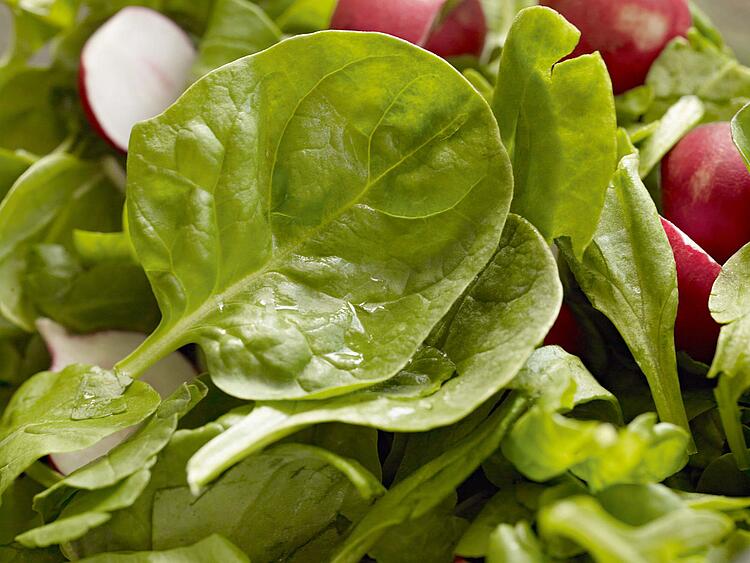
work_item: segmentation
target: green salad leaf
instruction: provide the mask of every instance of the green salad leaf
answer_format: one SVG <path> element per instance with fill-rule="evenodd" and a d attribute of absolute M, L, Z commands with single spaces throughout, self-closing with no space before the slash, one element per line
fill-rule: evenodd
<path fill-rule="evenodd" d="M 640 147 L 640 160 L 639 171 L 641 178 L 647 177 L 673 147 L 691 130 L 700 123 L 705 113 L 704 106 L 700 99 L 695 96 L 685 96 L 676 102 L 659 121 L 652 132 Z"/>
<path fill-rule="evenodd" d="M 377 383 L 395 375 L 494 253 L 512 192 L 509 164 L 488 105 L 460 74 L 438 58 L 404 42 L 383 35 L 340 32 L 323 32 L 287 40 L 258 54 L 227 65 L 196 82 L 165 114 L 136 126 L 131 137 L 128 170 L 128 221 L 135 249 L 156 293 L 164 317 L 160 326 L 140 348 L 116 367 L 122 372 L 136 377 L 163 355 L 193 341 L 202 346 L 213 381 L 227 393 L 246 399 L 285 399 L 333 396 Z M 297 68 L 293 82 L 278 69 Z M 321 115 L 327 115 L 325 139 L 320 137 Z M 269 118 L 257 121 L 257 111 Z"/>
<path fill-rule="evenodd" d="M 43 371 L 25 382 L 16 392 L 3 413 L 0 423 L 0 493 L 8 488 L 15 478 L 36 460 L 50 453 L 75 451 L 88 447 L 118 430 L 138 424 L 158 408 L 159 395 L 146 384 L 93 367 L 75 365 L 56 373 Z"/>
<path fill-rule="evenodd" d="M 592 401 L 604 401 L 615 405 L 619 415 L 619 407 L 614 396 L 599 385 L 578 359 L 557 348 L 542 348 L 535 354 L 513 382 L 514 387 L 524 389 L 529 379 L 545 395 L 519 419 L 502 443 L 502 452 L 518 471 L 534 481 L 546 481 L 570 471 L 587 483 L 592 490 L 600 490 L 615 484 L 659 482 L 680 470 L 688 462 L 687 451 L 689 436 L 683 429 L 668 423 L 657 424 L 653 414 L 640 415 L 625 428 L 617 428 L 611 424 L 592 420 L 578 420 L 560 414 Z M 538 384 L 539 378 L 546 378 L 544 386 Z"/>
<path fill-rule="evenodd" d="M 602 216 L 594 239 L 581 260 L 576 257 L 571 243 L 563 239 L 560 246 L 578 282 L 594 307 L 604 313 L 619 331 L 646 377 L 661 421 L 673 423 L 689 431 L 688 423 L 678 379 L 674 338 L 674 325 L 677 309 L 677 283 L 674 257 L 654 204 L 639 177 L 637 156 L 626 156 L 622 161 L 608 191 Z"/>
<path fill-rule="evenodd" d="M 220 561 L 224 563 L 250 563 L 249 558 L 238 548 L 225 538 L 217 534 L 213 534 L 189 546 L 160 551 L 121 553 L 106 553 L 86 558 L 81 562 L 90 563 L 184 563 L 190 561 Z"/>
<path fill-rule="evenodd" d="M 470 289 L 444 326 L 440 342 L 435 342 L 456 368 L 456 374 L 429 395 L 408 397 L 403 391 L 404 378 L 400 376 L 388 381 L 386 385 L 351 395 L 320 401 L 258 403 L 248 415 L 240 418 L 224 433 L 201 450 L 190 462 L 188 472 L 190 482 L 198 487 L 206 484 L 234 463 L 267 445 L 304 427 L 328 421 L 339 421 L 389 430 L 419 432 L 451 424 L 465 417 L 499 392 L 512 380 L 554 321 L 561 299 L 561 288 L 554 260 L 543 240 L 531 224 L 516 216 L 510 215 L 499 248 L 494 258 Z M 445 359 L 437 363 L 437 372 L 443 372 Z M 427 373 L 427 379 L 434 382 L 436 375 Z M 405 379 L 409 389 L 413 390 L 410 379 Z M 406 368 L 407 373 L 414 368 L 413 364 Z"/>
<path fill-rule="evenodd" d="M 0 302 L 2 315 L 20 327 L 31 332 L 36 314 L 23 282 L 29 251 L 34 243 L 57 243 L 67 246 L 72 245 L 73 230 L 77 228 L 99 230 L 115 229 L 119 227 L 122 197 L 108 181 L 98 166 L 63 153 L 53 153 L 37 161 L 17 180 L 0 206 Z"/>
<path fill-rule="evenodd" d="M 358 563 L 377 542 L 389 528 L 422 517 L 435 507 L 481 464 L 496 448 L 513 423 L 527 406 L 528 400 L 520 395 L 510 397 L 474 432 L 456 446 L 422 467 L 392 488 L 371 508 L 341 545 L 332 559 L 332 563 Z"/>
<path fill-rule="evenodd" d="M 684 96 L 695 95 L 703 101 L 706 109 L 704 120 L 709 121 L 729 120 L 744 105 L 750 101 L 750 69 L 740 64 L 733 55 L 717 45 L 697 29 L 693 29 L 688 32 L 688 38 L 677 37 L 667 46 L 653 65 L 647 77 L 647 84 L 654 90 L 655 102 L 646 115 L 647 122 L 660 117 L 675 103 Z"/>
<path fill-rule="evenodd" d="M 716 353 L 708 377 L 720 377 L 715 392 L 716 398 L 726 436 L 739 468 L 746 469 L 750 468 L 750 455 L 748 451 L 739 407 L 737 403 L 740 398 L 750 387 L 750 356 L 748 352 L 747 343 L 750 336 L 750 294 L 747 289 L 747 280 L 750 275 L 750 246 L 745 246 L 726 263 L 714 285 L 709 304 L 714 319 L 723 326 L 721 330 Z"/>
<path fill-rule="evenodd" d="M 574 496 L 561 500 L 543 508 L 539 515 L 539 527 L 542 538 L 549 541 L 565 538 L 573 541 L 599 561 L 638 563 L 652 561 L 678 561 L 700 550 L 708 548 L 726 537 L 735 527 L 729 516 L 716 512 L 693 509 L 676 504 L 657 517 L 642 519 L 648 511 L 639 510 L 635 502 L 649 500 L 652 494 L 639 494 L 637 489 L 629 488 L 619 489 L 615 488 L 606 493 L 610 498 L 616 495 L 625 506 L 641 514 L 638 522 L 622 521 L 606 509 L 612 509 L 591 497 Z M 624 500 L 627 495 L 631 495 L 629 501 Z"/>
<path fill-rule="evenodd" d="M 74 544 L 75 553 L 83 556 L 105 551 L 136 550 L 164 550 L 188 545 L 215 532 L 225 536 L 253 560 L 264 561 L 292 559 L 315 561 L 325 561 L 353 522 L 361 518 L 371 501 L 360 497 L 361 484 L 367 483 L 369 494 L 382 494 L 378 481 L 358 463 L 309 445 L 282 444 L 248 458 L 227 472 L 198 498 L 193 497 L 187 485 L 184 467 L 187 460 L 202 443 L 221 430 L 217 425 L 191 431 L 179 430 L 151 470 L 151 481 L 130 510 L 114 513 L 111 520 Z M 359 489 L 351 480 L 355 478 Z"/>
<path fill-rule="evenodd" d="M 616 118 L 610 78 L 599 54 L 558 62 L 573 51 L 580 36 L 579 32 L 561 16 L 549 8 L 535 7 L 521 11 L 516 19 L 503 49 L 492 106 L 513 165 L 515 188 L 512 210 L 531 221 L 549 241 L 562 236 L 570 237 L 576 255 L 580 256 L 593 238 L 603 206 L 608 183 L 616 167 Z"/>
<path fill-rule="evenodd" d="M 198 78 L 210 71 L 244 56 L 254 54 L 280 41 L 281 33 L 275 25 L 258 6 L 248 0 L 216 0 L 206 32 L 201 40 L 197 59 L 192 69 L 193 77 Z"/>

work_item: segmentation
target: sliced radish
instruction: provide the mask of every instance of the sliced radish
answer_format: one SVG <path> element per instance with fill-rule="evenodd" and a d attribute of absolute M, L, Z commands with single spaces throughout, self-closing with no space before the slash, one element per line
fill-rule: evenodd
<path fill-rule="evenodd" d="M 51 371 L 60 371 L 70 364 L 79 363 L 93 365 L 109 370 L 120 360 L 129 354 L 145 340 L 146 335 L 140 333 L 117 331 L 107 331 L 86 335 L 76 335 L 68 333 L 64 327 L 48 319 L 38 319 L 37 329 L 44 340 L 52 358 Z M 197 374 L 191 363 L 179 353 L 173 353 L 160 361 L 147 371 L 141 378 L 158 392 L 162 398 L 168 397 L 181 385 L 194 379 Z M 123 430 L 104 439 L 93 446 L 74 452 L 51 454 L 50 459 L 56 468 L 63 474 L 68 474 L 109 452 L 113 448 L 124 441 L 137 430 L 138 425 Z"/>
<path fill-rule="evenodd" d="M 98 29 L 89 39 L 83 48 L 79 73 L 79 84 L 84 109 L 93 127 L 102 137 L 119 150 L 126 151 L 132 127 L 138 122 L 158 115 L 176 100 L 188 84 L 191 68 L 197 54 L 189 36 L 172 21 L 156 11 L 142 7 L 132 6 L 121 10 Z"/>
<path fill-rule="evenodd" d="M 332 29 L 382 32 L 398 37 L 425 48 L 443 57 L 466 55 L 481 55 L 486 35 L 486 23 L 483 9 L 479 0 L 463 0 L 440 22 L 440 17 L 448 0 L 340 0 L 333 15 L 331 25 Z"/>
<path fill-rule="evenodd" d="M 674 254 L 677 270 L 679 301 L 678 311 L 675 326 L 675 341 L 678 349 L 683 350 L 695 359 L 703 362 L 710 363 L 716 348 L 720 327 L 712 318 L 709 308 L 709 300 L 713 285 L 721 271 L 721 266 L 689 237 L 668 220 L 662 218 L 661 220 Z"/>

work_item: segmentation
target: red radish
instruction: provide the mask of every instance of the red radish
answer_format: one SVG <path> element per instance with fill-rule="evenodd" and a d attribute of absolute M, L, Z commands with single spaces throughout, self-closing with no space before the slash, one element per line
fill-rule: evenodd
<path fill-rule="evenodd" d="M 331 25 L 332 29 L 382 32 L 398 37 L 425 48 L 443 57 L 466 55 L 480 55 L 483 49 L 486 35 L 486 23 L 484 13 L 480 0 L 463 0 L 456 6 L 441 20 L 442 12 L 448 0 L 340 0 L 333 15 Z"/>
<path fill-rule="evenodd" d="M 713 285 L 721 271 L 721 266 L 688 236 L 667 220 L 662 218 L 661 220 L 674 254 L 677 270 L 679 303 L 675 327 L 675 339 L 677 348 L 686 352 L 694 359 L 707 363 L 711 362 L 716 348 L 720 327 L 713 319 L 709 310 L 709 300 Z"/>
<path fill-rule="evenodd" d="M 584 334 L 577 319 L 571 309 L 567 304 L 563 303 L 558 316 L 552 328 L 545 339 L 544 345 L 556 345 L 561 347 L 569 353 L 574 355 L 579 356 L 584 352 Z"/>
<path fill-rule="evenodd" d="M 146 335 L 132 332 L 108 331 L 85 335 L 77 335 L 69 334 L 64 327 L 48 319 L 38 319 L 37 329 L 44 340 L 52 359 L 51 371 L 60 371 L 70 364 L 79 363 L 95 365 L 108 370 L 131 352 L 145 340 Z M 164 398 L 170 395 L 181 385 L 195 378 L 197 374 L 194 368 L 181 354 L 173 353 L 157 363 L 140 378 L 150 385 Z M 128 428 L 108 437 L 91 447 L 74 452 L 51 454 L 49 459 L 61 473 L 68 474 L 105 454 L 124 441 L 137 430 L 138 426 Z"/>
<path fill-rule="evenodd" d="M 178 98 L 188 83 L 191 67 L 197 54 L 188 35 L 172 21 L 156 11 L 143 7 L 131 6 L 123 9 L 101 26 L 89 39 L 83 48 L 79 73 L 79 84 L 84 110 L 93 127 L 104 139 L 121 151 L 127 151 L 130 132 L 135 123 L 155 116 L 162 112 Z"/>
<path fill-rule="evenodd" d="M 700 126 L 685 136 L 663 161 L 661 170 L 663 211 L 665 216 L 691 237 L 717 261 L 723 263 L 750 240 L 750 172 L 733 141 L 730 123 L 721 122 Z"/>
<path fill-rule="evenodd" d="M 611 76 L 615 93 L 618 94 L 644 83 L 650 67 L 668 43 L 677 36 L 685 36 L 692 23 L 692 19 L 687 0 L 540 0 L 542 5 L 555 9 L 581 31 L 581 39 L 572 56 L 599 51 L 607 65 Z"/>

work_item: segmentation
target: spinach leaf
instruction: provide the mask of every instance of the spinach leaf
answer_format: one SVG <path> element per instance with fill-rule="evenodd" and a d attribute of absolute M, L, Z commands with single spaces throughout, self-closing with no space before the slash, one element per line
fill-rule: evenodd
<path fill-rule="evenodd" d="M 87 494 L 74 496 L 61 512 L 59 519 L 49 524 L 28 531 L 16 537 L 17 541 L 28 548 L 45 547 L 74 540 L 82 536 L 90 530 L 102 525 L 111 518 L 111 513 L 131 506 L 146 487 L 150 478 L 149 463 L 121 481 L 109 487 L 101 488 Z"/>
<path fill-rule="evenodd" d="M 25 330 L 32 331 L 35 311 L 24 289 L 23 276 L 27 263 L 27 254 L 32 245 L 41 242 L 58 243 L 68 246 L 72 245 L 73 230 L 77 228 L 116 229 L 120 223 L 121 196 L 107 181 L 97 165 L 85 162 L 63 153 L 53 153 L 37 161 L 17 180 L 0 206 L 0 310 L 6 318 Z"/>
<path fill-rule="evenodd" d="M 570 237 L 575 254 L 579 256 L 592 240 L 603 205 L 607 186 L 616 166 L 616 117 L 610 79 L 605 65 L 598 54 L 558 62 L 573 51 L 581 34 L 561 16 L 549 8 L 533 7 L 521 11 L 512 26 L 502 53 L 494 98 L 492 106 L 498 121 L 503 141 L 508 149 L 513 165 L 515 188 L 512 210 L 531 221 L 549 241 L 562 236 Z"/>
<path fill-rule="evenodd" d="M 59 109 L 68 105 L 65 97 L 75 91 L 75 77 L 66 72 L 49 70 L 45 68 L 30 67 L 17 71 L 5 81 L 0 80 L 0 99 L 4 100 L 0 108 L 0 147 L 11 150 L 22 149 L 38 154 L 45 154 L 56 148 L 67 136 L 68 130 L 65 118 L 67 113 Z"/>
<path fill-rule="evenodd" d="M 223 434 L 203 448 L 189 463 L 189 481 L 197 488 L 209 482 L 232 464 L 267 445 L 304 427 L 328 421 L 337 421 L 401 432 L 419 432 L 451 424 L 465 417 L 502 390 L 514 377 L 554 322 L 561 302 L 561 287 L 555 262 L 546 244 L 535 229 L 525 220 L 511 214 L 508 220 L 496 255 L 454 310 L 437 344 L 456 367 L 456 376 L 446 382 L 435 392 L 426 396 L 405 397 L 401 386 L 405 378 L 398 376 L 390 386 L 321 401 L 259 403 L 246 417 L 242 417 Z M 428 381 L 434 380 L 434 374 L 425 376 Z"/>
<path fill-rule="evenodd" d="M 116 367 L 123 373 L 136 377 L 158 358 L 186 343 L 197 342 L 203 349 L 213 381 L 227 393 L 246 399 L 320 398 L 352 391 L 390 378 L 403 367 L 435 325 L 492 256 L 501 234 L 511 193 L 510 167 L 490 109 L 478 93 L 444 61 L 414 46 L 388 36 L 347 32 L 325 32 L 292 38 L 255 55 L 231 63 L 197 81 L 166 113 L 133 128 L 128 165 L 128 225 L 137 254 L 152 284 L 163 314 L 162 324 L 140 348 Z"/>
<path fill-rule="evenodd" d="M 0 546 L 8 545 L 13 543 L 15 536 L 37 526 L 42 523 L 41 516 L 32 510 L 32 498 L 44 489 L 29 476 L 21 476 L 13 482 L 9 488 L 5 490 L 0 499 Z"/>
<path fill-rule="evenodd" d="M 254 561 L 288 560 L 325 561 L 353 521 L 358 520 L 371 502 L 360 496 L 350 477 L 371 493 L 381 494 L 379 482 L 354 461 L 343 459 L 319 448 L 296 444 L 283 444 L 248 458 L 225 474 L 196 499 L 187 487 L 184 470 L 185 462 L 199 445 L 219 429 L 214 426 L 194 431 L 178 431 L 153 468 L 151 481 L 145 491 L 131 509 L 113 514 L 112 520 L 88 534 L 74 545 L 78 554 L 87 555 L 106 550 L 161 550 L 184 546 L 213 533 L 223 534 Z"/>
<path fill-rule="evenodd" d="M 483 60 L 488 60 L 493 58 L 504 45 L 509 31 L 517 15 L 522 9 L 530 7 L 537 4 L 537 0 L 481 0 L 482 7 L 485 14 L 487 25 L 487 36 L 485 42 L 485 50 L 482 57 Z"/>
<path fill-rule="evenodd" d="M 36 160 L 31 156 L 21 151 L 10 151 L 6 149 L 0 149 L 0 199 L 4 198 L 17 178 Z"/>
<path fill-rule="evenodd" d="M 658 413 L 662 421 L 672 423 L 689 431 L 678 378 L 674 338 L 674 324 L 677 307 L 677 279 L 673 254 L 652 199 L 638 176 L 638 157 L 626 156 L 622 161 L 607 193 L 604 210 L 593 241 L 581 260 L 576 257 L 570 241 L 560 240 L 560 247 L 578 282 L 593 306 L 609 318 L 621 334 L 648 381 Z"/>
<path fill-rule="evenodd" d="M 50 453 L 74 451 L 88 447 L 116 431 L 137 424 L 153 413 L 159 402 L 159 395 L 147 385 L 94 367 L 75 365 L 57 373 L 42 372 L 29 379 L 16 392 L 0 418 L 0 493 L 8 488 L 15 478 L 36 460 Z"/>
<path fill-rule="evenodd" d="M 454 547 L 469 523 L 454 514 L 456 499 L 455 493 L 447 498 L 435 508 L 422 516 L 386 530 L 378 542 L 370 551 L 370 555 L 379 563 L 422 563 L 426 561 L 433 563 L 452 563 L 454 559 Z"/>
<path fill-rule="evenodd" d="M 201 40 L 198 56 L 192 70 L 193 76 L 197 79 L 212 70 L 237 59 L 260 51 L 278 42 L 282 35 L 275 25 L 258 6 L 248 0 L 216 0 L 206 32 Z"/>
<path fill-rule="evenodd" d="M 80 563 L 184 563 L 188 561 L 212 561 L 224 563 L 250 563 L 249 559 L 242 551 L 229 541 L 220 535 L 214 533 L 190 546 L 155 552 L 109 553 L 93 556 L 85 559 Z"/>
<path fill-rule="evenodd" d="M 738 401 L 750 386 L 750 355 L 746 346 L 750 339 L 750 295 L 747 282 L 750 272 L 750 245 L 744 247 L 726 263 L 714 285 L 709 304 L 712 315 L 717 322 L 724 325 L 721 330 L 716 353 L 708 377 L 719 377 L 718 385 L 715 390 L 717 404 L 726 436 L 739 468 L 744 470 L 750 468 L 750 454 L 748 453 Z"/>
<path fill-rule="evenodd" d="M 73 25 L 79 1 L 77 0 L 45 0 L 41 1 L 37 0 L 28 1 L 20 0 L 8 0 L 8 4 L 17 10 L 23 10 L 46 23 L 61 28 L 68 27 Z"/>
<path fill-rule="evenodd" d="M 133 436 L 113 449 L 105 456 L 79 469 L 36 496 L 34 500 L 34 508 L 43 515 L 47 521 L 57 517 L 64 505 L 73 495 L 77 498 L 88 496 L 87 492 L 110 488 L 144 468 L 153 465 L 155 458 L 168 443 L 177 428 L 178 421 L 199 401 L 205 396 L 206 388 L 200 381 L 184 385 L 161 403 L 155 412 Z M 49 526 L 59 526 L 58 522 L 66 517 L 68 510 L 66 507 L 59 518 Z M 81 536 L 68 536 L 52 543 L 60 543 L 70 541 Z M 87 501 L 79 504 L 92 505 Z"/>
<path fill-rule="evenodd" d="M 109 260 L 85 268 L 77 258 L 63 246 L 42 244 L 31 247 L 28 254 L 24 279 L 26 292 L 30 301 L 41 314 L 77 332 L 87 333 L 111 329 L 127 330 L 148 333 L 157 326 L 159 319 L 159 310 L 149 284 L 140 266 L 129 260 L 121 261 Z"/>
<path fill-rule="evenodd" d="M 331 563 L 358 563 L 378 541 L 389 528 L 420 518 L 437 506 L 495 450 L 512 425 L 528 406 L 528 400 L 519 394 L 510 397 L 474 432 L 456 446 L 422 467 L 389 490 L 366 514 L 355 526 L 351 533 L 337 550 Z"/>

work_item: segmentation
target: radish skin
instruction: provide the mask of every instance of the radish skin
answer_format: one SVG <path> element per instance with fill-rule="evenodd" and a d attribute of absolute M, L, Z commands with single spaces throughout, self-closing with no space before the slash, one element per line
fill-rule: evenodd
<path fill-rule="evenodd" d="M 480 0 L 463 0 L 440 22 L 440 18 L 447 0 L 340 0 L 332 17 L 331 28 L 345 30 L 382 32 L 401 38 L 443 57 L 467 55 L 479 56 L 483 50 L 487 28 L 484 13 Z"/>
<path fill-rule="evenodd" d="M 719 263 L 723 263 L 750 240 L 750 173 L 739 151 L 733 141 L 730 123 L 720 122 L 700 126 L 684 137 L 662 162 L 661 174 L 662 182 L 662 199 L 664 216 L 694 240 Z"/>
<path fill-rule="evenodd" d="M 599 51 L 608 67 L 613 83 L 614 92 L 618 94 L 643 84 L 653 63 L 668 43 L 677 36 L 685 36 L 693 21 L 687 0 L 541 0 L 541 4 L 557 11 L 581 31 L 581 40 L 571 57 Z"/>
<path fill-rule="evenodd" d="M 720 326 L 713 320 L 709 308 L 709 300 L 714 283 L 721 272 L 721 266 L 688 236 L 666 219 L 662 218 L 661 221 L 673 251 L 677 269 L 679 300 L 678 310 L 675 325 L 675 341 L 677 348 L 688 353 L 692 358 L 710 364 L 715 352 L 720 330 Z"/>

